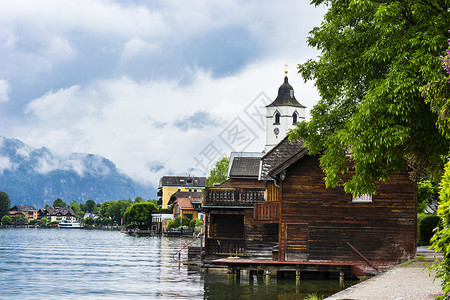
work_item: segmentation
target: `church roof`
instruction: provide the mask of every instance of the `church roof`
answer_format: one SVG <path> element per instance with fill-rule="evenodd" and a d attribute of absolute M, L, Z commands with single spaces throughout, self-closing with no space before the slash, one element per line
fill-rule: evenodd
<path fill-rule="evenodd" d="M 289 84 L 287 75 L 286 77 L 285 75 L 284 82 L 279 88 L 278 91 L 278 95 L 276 99 L 270 104 L 265 107 L 282 106 L 292 106 L 305 108 L 305 106 L 304 106 L 297 101 L 294 95 L 294 91 L 292 86 Z"/>

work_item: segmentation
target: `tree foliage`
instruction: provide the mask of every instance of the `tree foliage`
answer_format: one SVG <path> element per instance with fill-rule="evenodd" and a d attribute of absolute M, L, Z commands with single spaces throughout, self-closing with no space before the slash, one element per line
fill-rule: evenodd
<path fill-rule="evenodd" d="M 450 299 L 450 160 L 446 165 L 439 189 L 440 199 L 437 214 L 441 219 L 441 223 L 438 229 L 432 239 L 432 245 L 436 251 L 443 251 L 443 260 L 439 264 L 438 262 L 432 267 L 436 268 L 436 277 L 443 279 L 441 285 L 444 294 L 443 299 Z M 423 90 L 427 103 L 429 103 L 433 112 L 437 113 L 436 124 L 444 136 L 449 137 L 450 127 L 448 120 L 448 110 L 450 103 L 450 95 L 448 91 L 450 82 L 450 38 L 449 41 L 449 46 L 446 52 L 446 56 L 440 58 L 443 64 L 443 69 L 447 72 L 446 77 L 439 79 L 441 80 L 432 81 L 425 86 Z"/>
<path fill-rule="evenodd" d="M 96 205 L 95 201 L 91 200 L 87 200 L 84 206 L 85 212 L 94 213 L 96 212 Z"/>
<path fill-rule="evenodd" d="M 1 219 L 1 224 L 4 225 L 11 225 L 13 224 L 12 219 L 8 216 L 10 215 L 4 215 Z"/>
<path fill-rule="evenodd" d="M 113 223 L 117 224 L 121 224 L 121 219 L 123 218 L 124 214 L 128 207 L 132 205 L 134 203 L 130 200 L 122 200 L 124 199 L 116 201 L 114 200 L 103 202 L 100 207 L 100 213 L 103 218 L 111 218 Z"/>
<path fill-rule="evenodd" d="M 418 208 L 418 213 L 422 213 L 426 210 L 427 205 L 433 201 L 437 192 L 437 188 L 433 183 L 431 180 L 422 180 L 417 183 L 418 191 L 417 190 Z"/>
<path fill-rule="evenodd" d="M 55 208 L 66 208 L 67 206 L 67 205 L 62 199 L 58 198 L 55 201 L 54 199 L 53 206 Z"/>
<path fill-rule="evenodd" d="M 39 220 L 39 224 L 42 226 L 46 226 L 49 222 L 47 218 L 44 217 Z"/>
<path fill-rule="evenodd" d="M 437 214 L 441 219 L 441 223 L 439 228 L 435 233 L 431 240 L 434 250 L 443 252 L 443 261 L 432 266 L 436 269 L 436 277 L 442 279 L 441 287 L 444 295 L 450 294 L 450 161 L 446 165 L 444 174 L 440 186 L 440 199 Z M 447 295 L 445 299 L 450 299 Z"/>
<path fill-rule="evenodd" d="M 210 187 L 223 182 L 227 179 L 229 162 L 229 158 L 227 157 L 223 157 L 223 158 L 216 162 L 215 167 L 210 170 L 210 174 L 208 178 L 207 176 L 206 182 L 206 186 Z"/>
<path fill-rule="evenodd" d="M 152 215 L 151 217 L 152 212 L 156 210 L 156 208 L 154 204 L 149 202 L 139 202 L 141 203 L 136 203 L 129 207 L 127 209 L 123 216 L 125 221 L 129 223 L 135 222 L 139 224 L 142 223 L 147 224 L 151 224 Z"/>
<path fill-rule="evenodd" d="M 6 215 L 9 215 L 10 206 L 11 202 L 9 196 L 6 192 L 0 191 L 0 218 L 1 218 Z"/>
<path fill-rule="evenodd" d="M 434 124 L 435 118 L 421 96 L 418 88 L 442 76 L 438 56 L 444 51 L 447 31 L 450 26 L 450 2 L 446 0 L 417 1 L 409 0 L 364 0 L 360 1 L 344 0 L 313 0 L 314 5 L 326 4 L 329 8 L 320 26 L 312 29 L 307 43 L 321 51 L 318 58 L 299 65 L 298 69 L 305 81 L 314 80 L 321 98 L 311 111 L 310 122 L 302 122 L 291 133 L 291 138 L 302 138 L 311 153 L 320 155 L 320 164 L 326 175 L 325 182 L 328 187 L 343 185 L 346 191 L 359 194 L 375 192 L 377 179 L 387 180 L 390 172 L 407 168 L 406 160 L 415 169 L 415 176 L 422 173 L 441 174 L 443 165 L 441 155 L 447 153 L 450 143 L 439 133 Z M 355 174 L 350 177 L 341 176 L 349 172 L 347 153 L 353 162 Z"/>

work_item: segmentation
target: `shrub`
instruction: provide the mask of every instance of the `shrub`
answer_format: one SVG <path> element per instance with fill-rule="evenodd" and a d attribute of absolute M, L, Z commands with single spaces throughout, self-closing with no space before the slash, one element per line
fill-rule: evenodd
<path fill-rule="evenodd" d="M 181 217 L 177 217 L 173 220 L 170 220 L 168 223 L 168 228 L 176 228 L 180 227 L 181 223 Z M 187 218 L 188 217 L 183 217 L 182 221 L 182 225 L 183 227 L 187 226 L 191 227 L 190 226 L 191 219 Z"/>
<path fill-rule="evenodd" d="M 420 220 L 419 225 L 418 235 L 419 237 L 419 245 L 430 245 L 430 240 L 434 234 L 434 229 L 439 226 L 440 218 L 436 215 L 428 215 L 426 216 Z"/>
<path fill-rule="evenodd" d="M 424 180 L 417 183 L 418 190 L 417 194 L 418 204 L 418 213 L 423 213 L 425 210 L 428 204 L 432 201 L 434 196 L 436 192 L 436 188 L 430 180 Z"/>
<path fill-rule="evenodd" d="M 4 225 L 11 225 L 13 224 L 12 220 L 8 215 L 4 215 L 1 219 L 1 223 Z"/>

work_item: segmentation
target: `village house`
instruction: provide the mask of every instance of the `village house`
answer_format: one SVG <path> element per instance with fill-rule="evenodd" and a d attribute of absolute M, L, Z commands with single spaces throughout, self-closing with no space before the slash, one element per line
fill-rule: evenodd
<path fill-rule="evenodd" d="M 38 211 L 34 206 L 20 205 L 16 205 L 10 209 L 9 215 L 12 220 L 14 221 L 18 218 L 19 218 L 23 213 L 28 220 L 28 221 L 35 220 L 37 220 L 38 216 Z"/>
<path fill-rule="evenodd" d="M 171 210 L 173 214 L 173 220 L 177 217 L 182 217 L 180 218 L 186 217 L 190 219 L 203 219 L 202 206 L 203 196 L 203 192 L 188 192 L 178 191 L 173 194 L 170 198 L 169 203 L 168 201 L 168 206 Z"/>
<path fill-rule="evenodd" d="M 44 217 L 50 222 L 59 222 L 63 220 L 65 220 L 73 222 L 77 220 L 77 216 L 71 208 L 49 208 L 45 209 L 39 209 L 38 214 L 38 219 L 44 218 Z"/>
<path fill-rule="evenodd" d="M 206 183 L 206 177 L 186 176 L 163 176 L 160 180 L 159 185 L 159 189 L 156 195 L 160 197 L 158 203 L 164 209 L 168 208 L 168 203 L 172 195 L 176 192 L 201 192 L 204 190 Z"/>
<path fill-rule="evenodd" d="M 345 193 L 342 187 L 325 188 L 324 174 L 319 165 L 319 157 L 309 155 L 301 140 L 290 141 L 286 134 L 289 128 L 293 128 L 304 116 L 304 108 L 295 98 L 293 89 L 286 76 L 275 100 L 267 106 L 266 145 L 264 153 L 258 154 L 233 153 L 230 158 L 229 179 L 218 186 L 205 189 L 204 211 L 205 215 L 205 265 L 224 265 L 237 269 L 251 268 L 283 269 L 290 268 L 298 272 L 306 270 L 337 270 L 358 275 L 375 272 L 414 257 L 416 253 L 416 234 L 417 190 L 406 171 L 390 174 L 390 179 L 384 182 L 377 182 L 376 194 L 357 197 Z M 227 259 L 231 255 L 241 259 Z M 353 163 L 349 160 L 350 170 Z"/>

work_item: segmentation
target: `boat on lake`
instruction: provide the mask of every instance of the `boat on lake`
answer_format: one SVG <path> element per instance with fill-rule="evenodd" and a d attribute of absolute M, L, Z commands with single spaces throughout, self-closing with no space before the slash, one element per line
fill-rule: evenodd
<path fill-rule="evenodd" d="M 69 229 L 81 228 L 81 226 L 79 222 L 66 220 L 62 220 L 58 225 L 59 228 L 71 228 Z"/>

